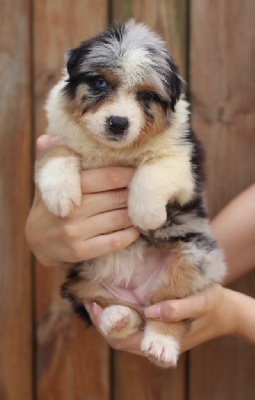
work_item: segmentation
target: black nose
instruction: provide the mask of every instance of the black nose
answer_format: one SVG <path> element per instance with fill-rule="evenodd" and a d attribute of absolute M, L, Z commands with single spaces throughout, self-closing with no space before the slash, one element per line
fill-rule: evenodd
<path fill-rule="evenodd" d="M 108 127 L 111 132 L 117 135 L 123 134 L 126 129 L 127 129 L 129 124 L 128 119 L 124 117 L 112 116 L 108 118 Z"/>

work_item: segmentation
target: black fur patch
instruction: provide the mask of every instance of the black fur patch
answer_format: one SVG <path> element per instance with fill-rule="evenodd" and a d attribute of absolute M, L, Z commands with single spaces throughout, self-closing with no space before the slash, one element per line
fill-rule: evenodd
<path fill-rule="evenodd" d="M 83 279 L 79 277 L 80 265 L 83 263 L 78 263 L 67 275 L 66 279 L 67 279 L 62 285 L 60 291 L 62 299 L 63 298 L 69 300 L 70 303 L 75 314 L 88 326 L 92 325 L 92 323 L 89 315 L 82 302 L 79 302 L 78 298 L 72 295 L 69 290 L 69 284 L 74 282 L 78 282 Z"/>

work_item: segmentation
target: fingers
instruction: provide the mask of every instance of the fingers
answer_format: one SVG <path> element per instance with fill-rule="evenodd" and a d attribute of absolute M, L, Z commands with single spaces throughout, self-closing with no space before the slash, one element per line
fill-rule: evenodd
<path fill-rule="evenodd" d="M 199 317 L 204 314 L 207 310 L 209 306 L 208 297 L 208 293 L 206 290 L 200 292 L 196 294 L 183 299 L 176 300 L 172 300 L 164 301 L 149 307 L 145 311 L 146 317 L 158 320 L 165 322 L 175 322 L 180 321 L 186 319 L 194 319 Z"/>
<path fill-rule="evenodd" d="M 77 219 L 81 220 L 83 218 L 87 218 L 101 213 L 115 210 L 120 209 L 127 208 L 128 193 L 127 189 L 117 189 L 119 190 L 114 190 L 106 192 L 95 193 L 91 194 L 86 194 L 82 196 L 82 202 L 80 207 L 75 208 L 71 214 L 66 218 L 67 221 L 71 219 L 73 220 Z"/>
<path fill-rule="evenodd" d="M 101 316 L 103 309 L 101 306 L 94 302 L 92 303 L 85 303 L 84 306 L 89 314 L 91 320 L 95 327 L 96 326 L 98 330 L 99 328 L 100 323 L 101 319 Z"/>
<path fill-rule="evenodd" d="M 113 233 L 100 235 L 83 241 L 76 241 L 69 243 L 67 248 L 64 250 L 65 254 L 65 262 L 78 262 L 82 260 L 88 260 L 93 258 L 102 256 L 114 252 L 119 251 L 123 249 L 138 239 L 140 233 L 135 227 L 130 227 Z"/>
<path fill-rule="evenodd" d="M 107 167 L 105 168 L 100 168 L 91 170 L 83 171 L 81 177 L 81 185 L 83 193 L 93 193 L 107 191 L 115 189 L 119 189 L 124 188 L 128 186 L 133 176 L 134 172 L 134 168 L 114 167 Z"/>
<path fill-rule="evenodd" d="M 68 224 L 66 222 L 65 228 L 65 232 L 66 236 L 70 239 L 86 240 L 99 235 L 111 233 L 120 230 L 133 226 L 133 224 L 128 216 L 127 209 L 120 209 L 95 215 L 91 217 L 86 218 L 83 220 L 78 221 L 78 218 Z"/>
<path fill-rule="evenodd" d="M 36 144 L 36 157 L 37 159 L 39 155 L 47 150 L 60 141 L 61 137 L 60 135 L 55 136 L 45 135 L 47 134 L 43 135 L 42 135 L 37 139 Z"/>

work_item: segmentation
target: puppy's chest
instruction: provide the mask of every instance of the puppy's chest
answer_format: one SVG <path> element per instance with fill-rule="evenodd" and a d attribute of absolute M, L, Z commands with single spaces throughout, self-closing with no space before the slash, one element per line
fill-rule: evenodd
<path fill-rule="evenodd" d="M 108 152 L 103 152 L 93 151 L 82 154 L 81 160 L 81 164 L 82 170 L 97 168 L 107 167 L 111 166 L 113 167 L 117 166 L 122 167 L 137 167 L 140 163 L 143 157 L 136 155 L 137 156 L 123 154 L 117 150 L 115 152 L 113 149 L 112 153 Z"/>

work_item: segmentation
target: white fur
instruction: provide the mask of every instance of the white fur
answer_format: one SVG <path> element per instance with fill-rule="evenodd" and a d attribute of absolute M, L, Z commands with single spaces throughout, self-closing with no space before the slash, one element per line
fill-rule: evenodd
<path fill-rule="evenodd" d="M 84 278 L 93 280 L 93 281 L 97 282 L 103 281 L 117 286 L 128 287 L 132 277 L 134 277 L 137 268 L 138 268 L 143 264 L 144 256 L 146 252 L 146 248 L 147 246 L 143 240 L 138 239 L 136 242 L 131 245 L 120 251 L 108 254 L 104 256 L 99 257 L 93 260 L 93 268 L 89 267 L 91 266 L 86 267 L 86 262 L 81 273 Z"/>
<path fill-rule="evenodd" d="M 96 135 L 100 141 L 104 142 L 109 147 L 109 141 L 106 136 L 105 132 L 107 121 L 111 116 L 126 117 L 129 122 L 129 126 L 122 141 L 114 143 L 114 147 L 124 147 L 133 143 L 138 137 L 140 133 L 141 129 L 144 124 L 144 118 L 141 109 L 137 104 L 137 102 L 134 97 L 134 95 L 128 94 L 122 92 L 118 92 L 115 100 L 108 103 L 105 106 L 100 108 L 95 114 L 90 113 L 86 113 L 81 120 L 84 125 L 84 128 L 92 135 Z"/>
<path fill-rule="evenodd" d="M 36 177 L 36 182 L 38 185 L 42 195 L 43 200 L 49 211 L 53 213 L 54 215 L 63 217 L 69 214 L 75 206 L 79 206 L 81 202 L 81 195 L 82 197 L 80 180 L 79 161 L 76 156 L 69 156 L 65 157 L 61 157 L 53 158 L 46 162 L 41 169 L 38 170 Z"/>
<path fill-rule="evenodd" d="M 144 230 L 155 229 L 162 225 L 166 220 L 167 216 L 166 211 L 166 205 L 173 196 L 182 204 L 190 200 L 192 197 L 194 189 L 194 184 L 189 162 L 190 154 L 189 148 L 185 147 L 178 152 L 179 153 L 169 158 L 165 157 L 150 163 L 142 165 L 136 172 L 130 184 L 130 191 L 128 201 L 128 207 L 129 215 L 135 225 Z"/>
<path fill-rule="evenodd" d="M 156 331 L 152 327 L 148 325 L 145 330 L 144 336 L 141 343 L 141 349 L 148 357 L 153 359 L 156 363 L 162 367 L 174 367 L 176 366 L 180 350 L 179 344 L 173 337 L 162 334 Z"/>
<path fill-rule="evenodd" d="M 101 318 L 100 325 L 100 329 L 104 335 L 109 336 L 113 338 L 125 338 L 134 333 L 138 331 L 141 323 L 141 319 L 137 312 L 130 308 L 125 306 L 118 305 L 114 305 L 105 308 L 102 313 Z"/>

